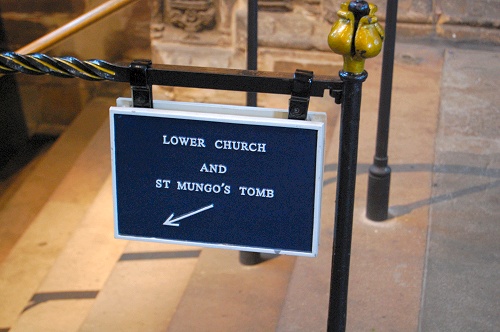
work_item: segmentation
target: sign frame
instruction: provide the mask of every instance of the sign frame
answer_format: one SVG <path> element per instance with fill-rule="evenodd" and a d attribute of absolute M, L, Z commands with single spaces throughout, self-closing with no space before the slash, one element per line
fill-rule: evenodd
<path fill-rule="evenodd" d="M 154 101 L 154 109 L 144 108 L 132 108 L 132 101 L 128 98 L 118 98 L 116 107 L 110 107 L 110 132 L 113 188 L 114 220 L 115 238 L 120 239 L 174 244 L 265 253 L 312 257 L 316 257 L 318 252 L 321 214 L 321 206 L 322 196 L 326 122 L 326 113 L 309 112 L 307 121 L 287 120 L 288 110 L 242 106 L 162 101 Z M 120 232 L 120 214 L 118 203 L 117 174 L 115 136 L 115 115 L 130 115 L 134 116 L 172 119 L 241 125 L 312 130 L 317 134 L 315 150 L 314 183 L 314 201 L 309 203 L 313 205 L 312 235 L 310 250 L 301 250 L 260 246 L 244 245 L 236 243 L 215 243 L 211 241 L 182 240 L 132 234 L 124 234 Z M 164 225 L 177 226 L 172 224 L 184 216 L 176 216 L 172 219 L 173 214 L 166 220 Z M 213 208 L 214 205 L 201 208 L 195 211 L 191 211 L 191 215 L 197 214 Z M 304 202 L 297 200 L 296 204 L 300 207 Z"/>

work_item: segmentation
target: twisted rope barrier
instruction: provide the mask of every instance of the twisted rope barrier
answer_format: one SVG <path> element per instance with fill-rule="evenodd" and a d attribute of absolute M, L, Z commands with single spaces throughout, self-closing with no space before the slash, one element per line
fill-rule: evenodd
<path fill-rule="evenodd" d="M 53 57 L 40 53 L 35 53 L 24 55 L 13 52 L 2 52 L 0 55 L 0 74 L 13 74 L 19 72 L 32 75 L 50 75 L 65 78 L 71 78 L 75 77 L 91 81 L 96 81 L 107 80 L 117 82 L 130 82 L 130 72 L 128 66 L 121 66 L 104 61 L 95 59 L 82 61 L 71 56 L 59 57 Z"/>

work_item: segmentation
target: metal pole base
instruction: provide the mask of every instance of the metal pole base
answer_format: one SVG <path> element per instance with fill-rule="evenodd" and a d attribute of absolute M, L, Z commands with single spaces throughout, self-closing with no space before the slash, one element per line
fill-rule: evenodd
<path fill-rule="evenodd" d="M 239 260 L 242 265 L 254 265 L 258 264 L 262 262 L 262 259 L 260 253 L 250 252 L 240 251 Z"/>
<path fill-rule="evenodd" d="M 390 188 L 391 170 L 390 166 L 382 166 L 372 165 L 369 169 L 367 204 L 366 217 L 373 221 L 384 221 L 388 219 L 389 195 Z"/>

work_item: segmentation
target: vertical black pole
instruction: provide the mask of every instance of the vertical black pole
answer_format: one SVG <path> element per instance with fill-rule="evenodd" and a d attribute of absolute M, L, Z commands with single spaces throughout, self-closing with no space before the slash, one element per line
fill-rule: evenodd
<path fill-rule="evenodd" d="M 398 0 L 387 1 L 385 36 L 382 69 L 378 122 L 376 144 L 376 150 L 374 158 L 374 162 L 369 169 L 369 174 L 367 200 L 366 217 L 371 220 L 376 221 L 383 221 L 388 218 L 389 196 L 390 187 L 391 169 L 388 165 L 388 146 L 390 115 L 392 91 L 393 70 L 395 46 Z"/>
<path fill-rule="evenodd" d="M 330 294 L 330 299 L 328 321 L 328 331 L 345 331 L 347 315 L 347 300 L 352 234 L 355 191 L 358 145 L 360 114 L 362 84 L 367 78 L 366 71 L 360 74 L 354 74 L 342 71 L 340 77 L 344 83 L 341 113 L 339 151 L 339 162 L 337 180 L 337 197 L 335 215 L 335 223 Z"/>
<path fill-rule="evenodd" d="M 248 0 L 248 12 L 247 35 L 247 70 L 257 70 L 258 32 L 258 0 Z M 257 106 L 257 94 L 254 92 L 247 92 L 247 106 Z"/>
<path fill-rule="evenodd" d="M 258 0 L 248 0 L 248 8 L 247 39 L 247 70 L 257 70 L 257 61 L 258 39 Z M 261 258 L 260 253 L 240 251 L 239 259 L 241 264 L 246 265 L 254 265 L 261 262 Z M 257 106 L 257 94 L 254 92 L 247 92 L 247 106 Z"/>

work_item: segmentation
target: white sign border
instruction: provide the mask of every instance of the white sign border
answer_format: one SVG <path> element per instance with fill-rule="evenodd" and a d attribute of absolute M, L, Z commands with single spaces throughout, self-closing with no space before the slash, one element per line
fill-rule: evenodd
<path fill-rule="evenodd" d="M 125 107 L 131 104 L 129 98 L 118 98 L 117 103 L 118 107 L 110 107 L 110 133 L 113 201 L 114 219 L 114 235 L 116 239 L 163 243 L 222 249 L 226 249 L 274 254 L 313 257 L 317 257 L 318 251 L 320 230 L 324 159 L 326 122 L 326 114 L 309 112 L 308 120 L 315 119 L 320 121 L 305 121 L 284 119 L 283 114 L 288 115 L 287 110 L 253 107 L 194 103 L 163 101 L 155 101 L 154 106 L 159 108 L 141 108 Z M 315 182 L 315 190 L 313 228 L 313 239 L 311 252 L 278 249 L 224 244 L 218 244 L 202 242 L 124 235 L 118 234 L 118 213 L 116 183 L 115 150 L 114 133 L 115 135 L 114 120 L 114 114 L 119 114 L 192 120 L 227 123 L 305 129 L 317 131 Z M 222 110 L 224 113 L 213 113 Z"/>

